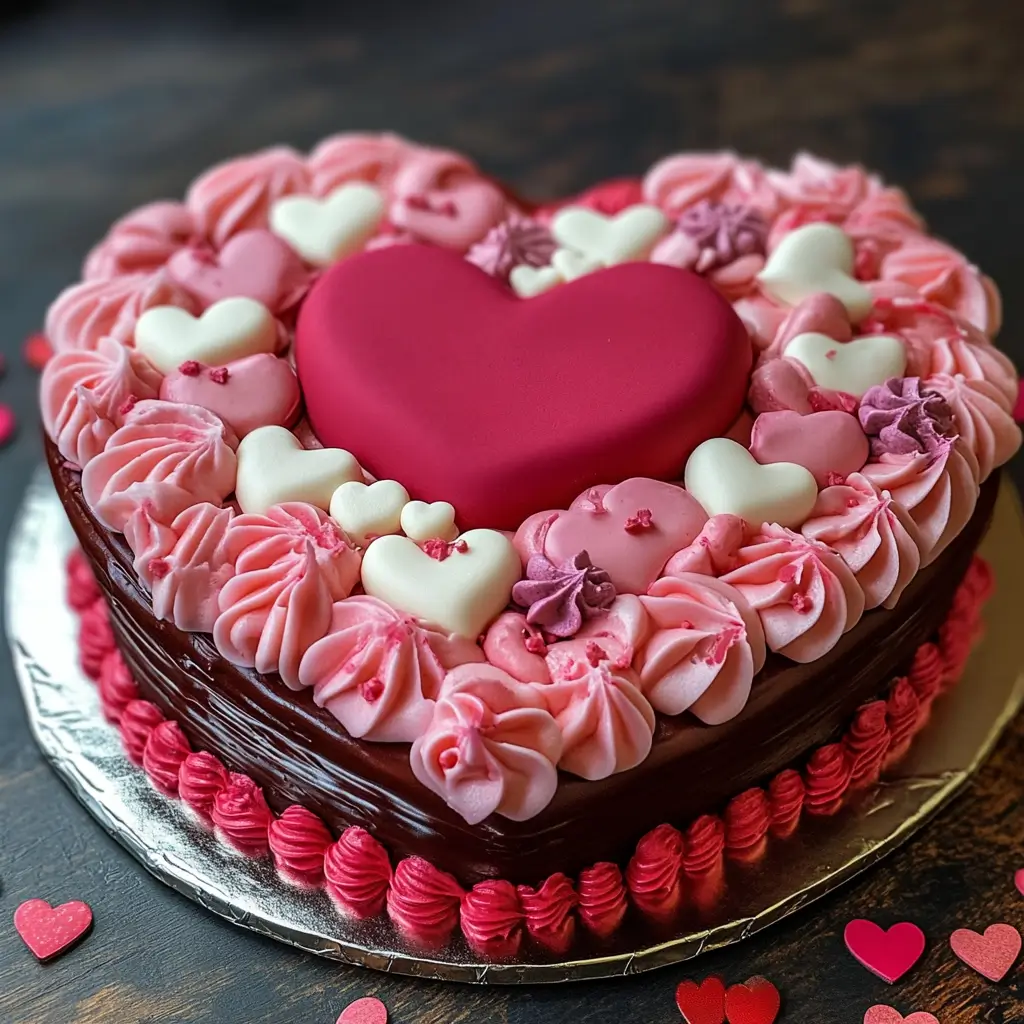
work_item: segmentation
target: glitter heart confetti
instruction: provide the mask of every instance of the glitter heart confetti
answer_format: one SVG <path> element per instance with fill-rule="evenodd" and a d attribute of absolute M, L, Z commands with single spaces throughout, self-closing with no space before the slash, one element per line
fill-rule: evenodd
<path fill-rule="evenodd" d="M 1009 924 L 997 923 L 987 927 L 982 935 L 965 928 L 954 931 L 950 938 L 950 946 L 957 957 L 973 969 L 991 981 L 998 982 L 1005 976 L 1020 952 L 1022 939 L 1018 930 Z"/>
<path fill-rule="evenodd" d="M 72 901 L 53 907 L 44 899 L 31 899 L 19 905 L 14 915 L 14 925 L 22 939 L 34 955 L 41 961 L 49 961 L 63 954 L 84 937 L 93 925 L 92 909 L 84 902 Z"/>
<path fill-rule="evenodd" d="M 918 926 L 910 922 L 900 922 L 886 930 L 870 920 L 856 919 L 848 923 L 844 931 L 844 941 L 851 954 L 867 969 L 890 984 L 898 980 L 919 960 L 925 949 L 925 935 Z"/>

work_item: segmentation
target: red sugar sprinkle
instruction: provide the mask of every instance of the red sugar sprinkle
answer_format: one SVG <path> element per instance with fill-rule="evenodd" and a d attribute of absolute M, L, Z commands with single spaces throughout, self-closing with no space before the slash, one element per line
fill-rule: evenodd
<path fill-rule="evenodd" d="M 838 352 L 834 349 L 828 351 L 825 355 L 826 359 L 833 360 L 837 357 Z"/>
<path fill-rule="evenodd" d="M 178 368 L 179 372 L 184 375 L 190 377 L 198 376 L 201 370 L 201 366 L 199 362 L 195 360 L 186 360 Z"/>
<path fill-rule="evenodd" d="M 227 367 L 218 367 L 210 370 L 208 375 L 214 382 L 221 385 L 226 384 L 229 377 L 229 371 Z"/>
<path fill-rule="evenodd" d="M 548 647 L 540 633 L 533 630 L 528 627 L 522 631 L 525 649 L 530 653 L 542 656 L 548 654 Z"/>
<path fill-rule="evenodd" d="M 411 209 L 418 210 L 431 210 L 430 205 L 426 197 L 420 194 L 413 194 L 405 197 L 404 201 L 406 206 Z"/>
<path fill-rule="evenodd" d="M 12 409 L 8 406 L 4 404 L 0 404 L 0 446 L 6 445 L 13 437 L 16 429 L 16 417 Z"/>
<path fill-rule="evenodd" d="M 37 332 L 30 335 L 23 343 L 22 352 L 23 357 L 28 366 L 37 371 L 41 371 L 52 356 L 54 351 L 47 338 L 41 333 Z"/>
<path fill-rule="evenodd" d="M 137 397 L 131 394 L 122 404 L 118 409 L 118 414 L 123 417 L 128 415 L 136 405 L 138 401 Z"/>
<path fill-rule="evenodd" d="M 606 652 L 596 641 L 591 640 L 586 643 L 585 652 L 588 661 L 591 666 L 596 667 L 603 661 L 608 660 L 608 656 Z"/>
<path fill-rule="evenodd" d="M 799 592 L 793 594 L 790 600 L 790 603 L 794 610 L 800 613 L 804 613 L 810 609 L 811 603 L 806 596 Z"/>
<path fill-rule="evenodd" d="M 625 531 L 631 533 L 653 528 L 654 524 L 652 511 L 648 508 L 642 508 L 626 519 L 624 526 Z"/>
<path fill-rule="evenodd" d="M 360 693 L 364 700 L 371 704 L 376 702 L 382 695 L 384 691 L 384 685 L 380 679 L 376 677 L 373 677 L 363 682 L 360 687 Z"/>
<path fill-rule="evenodd" d="M 834 486 L 846 484 L 846 476 L 842 474 L 833 471 L 829 471 L 827 475 L 827 486 Z"/>
<path fill-rule="evenodd" d="M 169 573 L 171 568 L 166 559 L 160 558 L 152 558 L 147 565 L 147 569 L 150 575 L 155 579 L 162 579 Z"/>
<path fill-rule="evenodd" d="M 450 554 L 448 542 L 440 538 L 433 538 L 423 542 L 422 548 L 425 554 L 438 561 L 444 561 Z"/>

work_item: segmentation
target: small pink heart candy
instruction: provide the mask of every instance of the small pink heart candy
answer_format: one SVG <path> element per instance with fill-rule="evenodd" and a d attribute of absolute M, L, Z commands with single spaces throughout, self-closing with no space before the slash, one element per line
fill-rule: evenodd
<path fill-rule="evenodd" d="M 336 1024 L 387 1024 L 387 1009 L 381 1001 L 374 997 L 364 997 L 354 1001 L 346 1007 L 338 1018 Z"/>
<path fill-rule="evenodd" d="M 869 443 L 856 417 L 846 412 L 831 410 L 802 415 L 791 411 L 764 412 L 754 421 L 749 450 L 759 464 L 784 462 L 795 463 L 808 469 L 814 476 L 819 488 L 827 487 L 832 474 L 843 478 L 863 468 L 869 457 Z"/>
<path fill-rule="evenodd" d="M 234 235 L 218 253 L 205 249 L 182 249 L 175 253 L 167 263 L 168 275 L 207 307 L 224 298 L 242 296 L 259 301 L 276 315 L 294 306 L 311 284 L 312 276 L 297 255 L 285 242 L 269 231 L 251 230 Z"/>
<path fill-rule="evenodd" d="M 301 397 L 298 381 L 293 370 L 285 360 L 268 353 L 259 353 L 233 362 L 224 367 L 212 368 L 196 362 L 186 363 L 163 379 L 159 396 L 164 401 L 201 406 L 217 414 L 241 437 L 259 427 L 269 425 L 290 426 L 298 413 Z"/>
<path fill-rule="evenodd" d="M 933 1014 L 923 1011 L 914 1012 L 905 1017 L 893 1007 L 883 1004 L 879 1004 L 869 1008 L 866 1012 L 864 1018 L 864 1024 L 939 1024 L 938 1020 Z"/>

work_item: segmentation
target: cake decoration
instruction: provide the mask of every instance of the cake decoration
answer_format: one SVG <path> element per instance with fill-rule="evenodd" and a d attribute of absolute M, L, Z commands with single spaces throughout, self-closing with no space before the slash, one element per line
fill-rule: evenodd
<path fill-rule="evenodd" d="M 410 538 L 416 541 L 424 541 L 434 538 L 450 541 L 457 537 L 457 529 L 455 525 L 455 510 L 449 502 L 437 501 L 430 503 L 415 500 L 407 502 L 401 510 L 400 523 L 402 531 Z"/>
<path fill-rule="evenodd" d="M 273 506 L 292 501 L 309 503 L 325 510 L 329 508 L 333 495 L 342 484 L 352 481 L 362 482 L 362 470 L 353 456 L 343 449 L 332 448 L 304 449 L 297 437 L 284 427 L 272 425 L 257 428 L 246 435 L 238 447 L 238 470 L 235 496 L 243 512 L 263 513 Z"/>
<path fill-rule="evenodd" d="M 507 280 L 515 267 L 522 265 L 534 268 L 542 268 L 548 265 L 558 246 L 548 227 L 536 219 L 512 212 L 506 220 L 489 230 L 483 238 L 472 246 L 466 256 L 469 261 L 496 278 Z"/>
<path fill-rule="evenodd" d="M 669 221 L 658 207 L 646 204 L 636 204 L 610 217 L 586 207 L 569 206 L 557 211 L 551 222 L 551 233 L 560 245 L 577 252 L 606 267 L 647 257 L 658 240 L 669 228 Z"/>
<path fill-rule="evenodd" d="M 516 583 L 512 590 L 512 600 L 517 604 L 527 608 L 526 621 L 554 637 L 571 637 L 579 631 L 585 619 L 591 618 L 610 607 L 616 596 L 615 587 L 606 571 L 593 565 L 587 552 L 581 551 L 562 567 L 553 563 L 543 554 L 537 552 L 529 557 L 526 567 L 526 579 Z"/>
<path fill-rule="evenodd" d="M 135 273 L 152 273 L 164 267 L 177 252 L 199 238 L 199 229 L 191 213 L 181 202 L 159 201 L 144 205 L 115 221 L 102 241 L 91 250 L 84 261 L 82 275 L 84 280 L 107 280 Z"/>
<path fill-rule="evenodd" d="M 959 959 L 984 977 L 994 982 L 1000 982 L 1009 971 L 1020 952 L 1022 942 L 1020 932 L 1010 924 L 998 923 L 987 926 L 983 934 L 964 928 L 956 929 L 950 937 L 949 942 L 953 952 Z"/>
<path fill-rule="evenodd" d="M 712 153 L 680 153 L 663 158 L 649 169 L 644 178 L 642 188 L 644 199 L 674 215 L 703 200 L 747 204 L 759 210 L 768 218 L 777 212 L 779 197 L 764 168 L 756 161 L 742 159 L 731 151 Z"/>
<path fill-rule="evenodd" d="M 562 274 L 560 270 L 553 266 L 535 267 L 523 264 L 512 269 L 509 276 L 509 282 L 516 295 L 524 299 L 534 298 L 565 282 L 566 278 Z"/>
<path fill-rule="evenodd" d="M 146 310 L 139 318 L 134 331 L 135 346 L 161 373 L 168 374 L 185 362 L 193 360 L 212 366 L 219 366 L 261 352 L 274 353 L 278 344 L 277 324 L 267 308 L 259 302 L 245 297 L 230 297 L 219 301 L 209 307 L 197 318 L 185 310 L 172 306 L 159 306 Z"/>
<path fill-rule="evenodd" d="M 795 463 L 810 471 L 820 489 L 861 469 L 870 457 L 868 440 L 856 417 L 839 410 L 827 410 L 803 415 L 789 410 L 761 413 L 754 422 L 749 447 L 751 455 L 762 465 L 779 462 Z"/>
<path fill-rule="evenodd" d="M 898 338 L 885 335 L 862 336 L 846 343 L 836 343 L 832 338 L 816 333 L 804 333 L 795 337 L 786 344 L 784 351 L 785 357 L 798 361 L 807 369 L 816 385 L 860 398 L 869 389 L 891 378 L 901 377 L 906 366 L 906 356 L 903 345 Z"/>
<path fill-rule="evenodd" d="M 922 391 L 920 378 L 913 377 L 903 378 L 897 375 L 880 384 L 867 390 L 862 399 L 858 415 L 865 432 L 871 438 L 871 452 L 876 459 L 885 454 L 931 454 L 941 449 L 947 440 L 956 436 L 952 411 L 942 394 L 926 388 Z"/>
<path fill-rule="evenodd" d="M 695 573 L 706 576 L 715 577 L 723 575 L 737 565 L 737 553 L 750 529 L 741 517 L 729 514 L 719 514 L 711 517 L 705 524 L 697 538 L 689 545 L 675 554 L 664 567 L 664 576 L 676 576 L 686 573 Z"/>
<path fill-rule="evenodd" d="M 764 268 L 758 276 L 761 286 L 775 299 L 793 307 L 816 293 L 829 293 L 841 301 L 854 321 L 862 320 L 870 311 L 873 301 L 871 291 L 853 277 L 855 254 L 853 242 L 842 229 L 827 223 L 811 223 L 785 234 L 770 254 Z"/>
<path fill-rule="evenodd" d="M 893 984 L 908 972 L 921 957 L 925 949 L 925 935 L 917 925 L 911 922 L 900 922 L 884 929 L 871 920 L 856 919 L 849 922 L 844 929 L 844 941 L 849 951 L 863 966 L 889 984 Z"/>
<path fill-rule="evenodd" d="M 560 275 L 563 281 L 570 282 L 578 278 L 601 269 L 604 264 L 594 257 L 585 253 L 581 253 L 569 248 L 562 247 L 556 250 L 552 256 L 551 261 L 552 266 Z"/>
<path fill-rule="evenodd" d="M 749 452 L 740 445 L 726 438 L 713 438 L 700 445 L 687 461 L 684 476 L 686 489 L 700 502 L 708 516 L 731 514 L 739 516 L 754 527 L 764 522 L 793 526 L 799 525 L 807 516 L 814 504 L 818 488 L 811 471 L 796 463 L 778 462 L 761 466 Z"/>
<path fill-rule="evenodd" d="M 357 479 L 340 484 L 330 499 L 330 514 L 357 545 L 363 546 L 376 537 L 398 533 L 401 528 L 402 511 L 409 500 L 409 494 L 402 485 L 392 480 L 379 480 L 368 485 Z"/>
<path fill-rule="evenodd" d="M 319 142 L 310 153 L 306 162 L 310 177 L 310 187 L 313 194 L 319 196 L 328 195 L 339 186 L 351 181 L 364 181 L 388 192 L 397 169 L 421 147 L 393 133 L 366 133 L 344 132 L 329 136 Z"/>
<path fill-rule="evenodd" d="M 385 213 L 385 201 L 381 192 L 374 186 L 353 181 L 340 186 L 323 199 L 302 195 L 291 195 L 276 200 L 269 211 L 269 229 L 286 242 L 306 262 L 316 267 L 324 267 L 359 250 L 373 234 Z"/>
<path fill-rule="evenodd" d="M 53 907 L 45 900 L 36 898 L 25 901 L 18 906 L 14 914 L 14 925 L 23 941 L 36 958 L 44 962 L 57 958 L 76 944 L 88 934 L 93 924 L 93 915 L 89 905 L 81 901 L 72 901 Z"/>
<path fill-rule="evenodd" d="M 676 223 L 676 232 L 691 243 L 685 254 L 677 250 L 676 260 L 659 259 L 658 250 L 651 256 L 656 260 L 679 266 L 689 266 L 699 273 L 704 273 L 727 266 L 745 257 L 763 257 L 766 251 L 767 225 L 765 218 L 757 209 L 743 204 L 718 203 L 705 199 L 683 211 Z"/>

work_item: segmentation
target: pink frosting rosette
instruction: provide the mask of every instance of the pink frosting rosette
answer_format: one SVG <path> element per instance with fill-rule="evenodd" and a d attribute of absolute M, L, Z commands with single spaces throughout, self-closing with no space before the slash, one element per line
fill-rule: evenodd
<path fill-rule="evenodd" d="M 442 632 L 398 612 L 384 602 L 370 596 L 358 595 L 334 603 L 328 633 L 309 647 L 300 662 L 298 680 L 302 686 L 313 687 L 314 701 L 337 718 L 351 736 L 377 742 L 411 742 L 423 733 L 431 719 L 435 701 L 447 671 L 463 663 L 484 661 L 483 651 L 471 640 Z"/>
<path fill-rule="evenodd" d="M 211 632 L 218 613 L 218 597 L 224 585 L 234 572 L 234 566 L 226 545 L 227 530 L 234 514 L 232 509 L 204 502 L 186 508 L 169 523 L 158 521 L 147 506 L 140 507 L 129 518 L 124 530 L 126 540 L 134 555 L 134 568 L 140 580 L 151 593 L 154 616 L 188 632 Z"/>
<path fill-rule="evenodd" d="M 736 204 L 747 204 L 770 218 L 778 207 L 778 197 L 763 167 L 755 161 L 741 159 L 735 153 L 723 151 L 714 153 L 677 154 L 663 159 L 655 164 L 644 177 L 642 187 L 644 199 L 671 214 L 676 214 L 704 199 Z"/>
<path fill-rule="evenodd" d="M 767 170 L 767 180 L 785 205 L 819 213 L 822 219 L 843 220 L 865 199 L 881 190 L 883 186 L 877 176 L 869 175 L 860 165 L 840 166 L 802 151 L 795 156 L 788 171 Z"/>
<path fill-rule="evenodd" d="M 918 528 L 922 565 L 929 565 L 970 520 L 977 500 L 980 471 L 974 453 L 959 439 L 946 439 L 932 453 L 884 454 L 862 468 L 861 473 L 880 490 L 889 492 L 893 500 L 907 510 Z"/>
<path fill-rule="evenodd" d="M 212 633 L 219 652 L 229 661 L 265 673 L 278 672 L 286 685 L 293 689 L 303 688 L 298 675 L 302 656 L 314 642 L 324 636 L 330 626 L 334 602 L 347 597 L 357 581 L 361 559 L 357 550 L 351 547 L 334 521 L 318 508 L 298 501 L 273 506 L 264 514 L 242 514 L 230 522 L 225 542 L 236 573 L 221 590 L 218 601 L 219 613 Z"/>
<path fill-rule="evenodd" d="M 91 459 L 83 470 L 81 481 L 83 496 L 104 527 L 121 532 L 133 512 L 144 505 L 162 522 L 170 522 L 177 513 L 198 502 L 221 503 L 234 489 L 237 464 L 234 452 L 238 440 L 216 415 L 201 407 L 150 400 L 139 401 L 125 416 L 123 423 L 108 439 L 103 452 Z"/>
<path fill-rule="evenodd" d="M 810 517 L 800 529 L 806 538 L 824 543 L 839 553 L 854 573 L 865 595 L 865 608 L 895 607 L 903 591 L 920 567 L 919 531 L 909 513 L 860 473 L 851 473 L 844 483 L 827 487 L 821 491 Z"/>
<path fill-rule="evenodd" d="M 688 710 L 707 725 L 719 725 L 736 716 L 746 704 L 754 677 L 765 662 L 765 637 L 757 614 L 739 590 L 717 579 L 687 572 L 659 579 L 650 587 L 648 595 L 640 598 L 654 628 L 636 660 L 643 692 L 658 711 L 675 716 Z"/>
<path fill-rule="evenodd" d="M 859 621 L 865 606 L 864 593 L 852 571 L 838 554 L 823 544 L 806 538 L 776 524 L 764 524 L 758 534 L 738 552 L 739 566 L 723 577 L 723 581 L 734 586 L 759 615 L 768 647 L 798 663 L 813 662 L 833 648 L 843 634 Z"/>
<path fill-rule="evenodd" d="M 645 760 L 651 748 L 656 721 L 653 709 L 638 687 L 635 674 L 627 668 L 616 668 L 596 641 L 590 641 L 590 654 L 586 660 L 574 662 L 565 674 L 556 675 L 552 684 L 543 687 L 542 693 L 562 735 L 563 748 L 558 767 L 591 782 L 634 767 Z"/>
<path fill-rule="evenodd" d="M 188 190 L 186 204 L 201 234 L 218 249 L 233 235 L 246 230 L 268 228 L 270 206 L 277 200 L 287 195 L 308 192 L 310 188 L 309 174 L 301 155 L 287 147 L 279 146 L 216 165 L 194 181 Z"/>
<path fill-rule="evenodd" d="M 521 683 L 499 669 L 486 664 L 466 664 L 453 669 L 446 678 L 427 731 L 414 742 L 410 754 L 411 768 L 417 779 L 472 825 L 478 824 L 494 812 L 517 822 L 532 818 L 547 806 L 557 789 L 557 765 L 562 753 L 562 732 L 545 705 L 543 687 Z"/>
<path fill-rule="evenodd" d="M 421 148 L 393 133 L 366 134 L 362 133 L 341 133 L 323 139 L 310 154 L 306 163 L 310 178 L 312 193 L 324 197 L 343 184 L 354 181 L 366 182 L 388 192 L 398 169 Z"/>
<path fill-rule="evenodd" d="M 679 576 L 693 573 L 705 576 L 719 577 L 737 567 L 737 552 L 742 547 L 749 532 L 746 522 L 740 517 L 732 514 L 718 514 L 709 519 L 693 542 L 675 554 L 664 567 L 664 576 Z"/>
<path fill-rule="evenodd" d="M 621 671 L 629 669 L 639 648 L 648 634 L 650 626 L 646 612 L 640 599 L 634 595 L 625 594 L 618 596 L 606 611 L 585 622 L 574 638 L 549 645 L 545 658 L 551 679 L 572 678 L 580 671 L 580 667 L 589 663 L 597 652 L 608 661 L 614 670 Z"/>
<path fill-rule="evenodd" d="M 963 375 L 934 374 L 922 383 L 922 388 L 939 393 L 945 398 L 952 411 L 957 431 L 964 443 L 975 455 L 979 468 L 979 482 L 984 482 L 995 468 L 1007 462 L 1021 446 L 1022 438 L 1021 428 L 1014 420 L 1011 406 L 1003 392 L 986 380 L 968 379 Z"/>
<path fill-rule="evenodd" d="M 130 273 L 107 279 L 91 279 L 71 286 L 62 291 L 46 311 L 45 334 L 56 352 L 77 349 L 95 349 L 102 338 L 109 337 L 125 344 L 131 344 L 136 322 L 143 312 L 156 306 L 173 305 L 197 313 L 198 308 L 193 298 L 162 271 L 154 273 Z"/>
<path fill-rule="evenodd" d="M 508 611 L 501 614 L 489 627 L 484 637 L 482 646 L 486 659 L 516 679 L 523 682 L 549 683 L 551 679 L 545 659 L 549 646 L 542 632 L 528 623 L 525 614 L 515 611 Z"/>
<path fill-rule="evenodd" d="M 44 428 L 64 458 L 81 468 L 103 450 L 108 439 L 123 422 L 124 416 L 134 404 L 131 400 L 157 398 L 162 377 L 143 357 L 110 338 L 100 340 L 95 350 L 69 350 L 55 354 L 44 368 L 40 384 L 40 404 Z"/>
<path fill-rule="evenodd" d="M 1012 362 L 1002 351 L 986 341 L 968 336 L 949 335 L 935 340 L 929 347 L 921 376 L 945 375 L 953 377 L 961 376 L 970 381 L 984 381 L 996 388 L 1010 405 L 1015 401 L 1018 387 L 1018 378 Z"/>
<path fill-rule="evenodd" d="M 148 204 L 132 211 L 114 223 L 105 236 L 87 255 L 83 268 L 83 280 L 104 280 L 133 273 L 151 273 L 163 267 L 176 251 L 188 245 L 197 232 L 191 212 L 180 202 L 160 201 Z"/>

